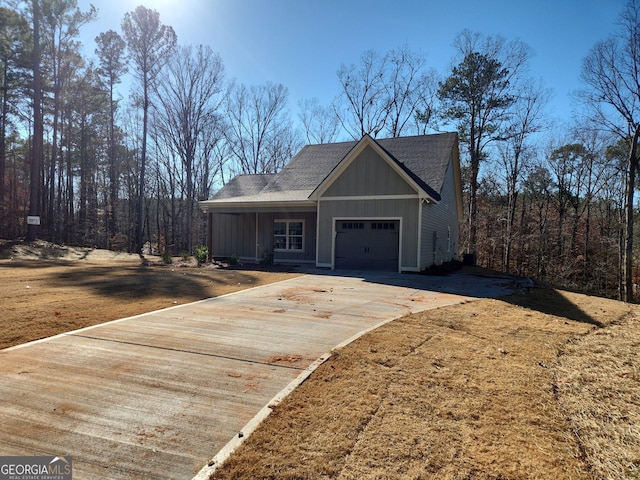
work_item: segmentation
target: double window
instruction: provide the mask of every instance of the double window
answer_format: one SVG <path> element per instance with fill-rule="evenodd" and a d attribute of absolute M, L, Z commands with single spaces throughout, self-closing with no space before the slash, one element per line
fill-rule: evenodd
<path fill-rule="evenodd" d="M 274 250 L 285 251 L 303 251 L 304 247 L 304 222 L 301 220 L 276 220 L 274 223 Z"/>

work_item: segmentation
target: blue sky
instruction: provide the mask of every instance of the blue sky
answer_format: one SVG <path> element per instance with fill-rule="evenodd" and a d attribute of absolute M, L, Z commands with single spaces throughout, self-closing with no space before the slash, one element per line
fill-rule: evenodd
<path fill-rule="evenodd" d="M 357 63 L 361 54 L 370 48 L 383 53 L 404 44 L 426 55 L 428 66 L 435 68 L 440 75 L 445 75 L 455 53 L 452 43 L 457 33 L 466 28 L 488 35 L 501 35 L 508 40 L 520 39 L 535 51 L 530 64 L 532 77 L 542 78 L 545 86 L 555 92 L 549 110 L 561 121 L 569 120 L 571 112 L 570 93 L 581 86 L 579 78 L 582 60 L 595 43 L 613 33 L 616 21 L 627 0 L 454 0 L 444 1 L 314 0 L 78 0 L 83 10 L 92 2 L 99 10 L 99 20 L 83 28 L 82 36 L 86 50 L 92 53 L 95 47 L 93 40 L 98 33 L 111 29 L 119 31 L 123 15 L 140 4 L 159 11 L 162 22 L 175 28 L 180 45 L 205 44 L 221 55 L 228 77 L 251 86 L 269 82 L 281 83 L 289 89 L 291 112 L 296 113 L 298 99 L 317 97 L 322 104 L 328 104 L 338 92 L 337 71 L 341 64 Z"/>

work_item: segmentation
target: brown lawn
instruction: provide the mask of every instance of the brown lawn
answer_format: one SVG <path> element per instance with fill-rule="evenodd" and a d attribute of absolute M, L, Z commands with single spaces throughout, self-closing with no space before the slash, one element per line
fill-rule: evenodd
<path fill-rule="evenodd" d="M 282 403 L 211 478 L 220 479 L 559 479 L 640 478 L 640 383 L 639 366 L 640 328 L 635 305 L 540 287 L 526 293 L 495 300 L 481 300 L 404 317 L 366 335 L 334 354 Z M 290 277 L 289 273 L 225 269 L 142 262 L 138 258 L 86 250 L 20 250 L 6 245 L 0 252 L 0 274 L 3 278 L 0 317 L 0 348 L 90 325 L 221 294 Z"/>
<path fill-rule="evenodd" d="M 41 242 L 34 246 L 4 244 L 0 243 L 0 349 L 37 339 L 113 320 L 233 292 L 244 289 L 289 278 L 296 274 L 277 271 L 265 271 L 215 268 L 211 266 L 197 267 L 193 258 L 188 263 L 177 257 L 171 265 L 164 264 L 155 257 L 149 257 L 143 262 L 138 256 L 97 250 L 57 247 Z"/>
<path fill-rule="evenodd" d="M 538 287 L 527 294 L 496 300 L 481 300 L 406 317 L 386 325 L 340 350 L 286 399 L 211 478 L 220 479 L 622 479 L 640 478 L 640 385 L 637 373 L 640 330 L 633 307 L 619 302 Z"/>

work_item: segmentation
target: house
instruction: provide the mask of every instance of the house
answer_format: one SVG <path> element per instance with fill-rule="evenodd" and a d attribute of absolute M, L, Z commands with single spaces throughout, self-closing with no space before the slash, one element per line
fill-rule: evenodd
<path fill-rule="evenodd" d="M 462 214 L 462 197 L 457 133 L 444 133 L 376 140 L 367 135 L 358 141 L 305 146 L 279 173 L 266 175 L 238 175 L 211 198 L 199 204 L 208 217 L 208 249 L 213 258 L 237 256 L 241 260 L 258 262 L 266 255 L 276 263 L 310 264 L 333 269 L 360 269 L 411 272 L 421 271 L 432 265 L 456 259 L 458 254 L 458 227 Z"/>

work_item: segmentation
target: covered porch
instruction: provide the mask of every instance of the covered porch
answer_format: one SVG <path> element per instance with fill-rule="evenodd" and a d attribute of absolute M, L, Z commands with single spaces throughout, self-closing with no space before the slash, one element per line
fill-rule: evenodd
<path fill-rule="evenodd" d="M 212 261 L 234 259 L 244 262 L 286 264 L 316 264 L 317 211 L 313 208 L 306 207 L 278 208 L 255 208 L 251 209 L 237 208 L 210 209 L 207 213 L 208 229 L 208 247 Z"/>

